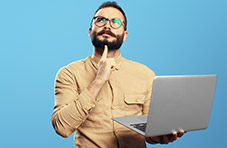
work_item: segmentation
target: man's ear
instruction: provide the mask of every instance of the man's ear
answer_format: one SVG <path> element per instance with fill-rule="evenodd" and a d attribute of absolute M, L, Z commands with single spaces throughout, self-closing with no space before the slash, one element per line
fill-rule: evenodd
<path fill-rule="evenodd" d="M 90 26 L 89 31 L 89 37 L 91 37 L 92 28 Z"/>
<path fill-rule="evenodd" d="M 128 34 L 128 32 L 126 31 L 124 31 L 124 36 L 123 41 L 126 41 Z"/>

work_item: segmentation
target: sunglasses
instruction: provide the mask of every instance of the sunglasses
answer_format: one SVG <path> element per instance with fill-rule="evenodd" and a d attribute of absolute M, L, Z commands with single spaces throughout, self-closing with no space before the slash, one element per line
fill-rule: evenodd
<path fill-rule="evenodd" d="M 94 23 L 97 27 L 103 27 L 107 22 L 108 20 L 110 25 L 110 26 L 115 29 L 116 29 L 120 28 L 123 23 L 124 23 L 124 27 L 126 31 L 125 22 L 125 21 L 118 18 L 113 18 L 111 19 L 100 16 L 95 16 L 97 17 L 93 17 L 92 23 L 93 21 Z"/>

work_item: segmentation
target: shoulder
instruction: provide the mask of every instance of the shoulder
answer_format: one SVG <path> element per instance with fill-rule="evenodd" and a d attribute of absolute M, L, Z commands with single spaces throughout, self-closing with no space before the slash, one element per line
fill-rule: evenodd
<path fill-rule="evenodd" d="M 77 72 L 76 71 L 83 69 L 84 69 L 85 65 L 88 61 L 90 58 L 90 56 L 87 57 L 87 58 L 75 61 L 71 63 L 69 63 L 69 64 L 62 67 L 58 70 L 57 75 L 63 75 L 68 76 L 73 75 Z"/>
<path fill-rule="evenodd" d="M 155 75 L 154 71 L 145 65 L 135 61 L 129 60 L 124 58 L 124 62 L 123 67 L 124 69 L 128 69 L 130 71 L 138 73 L 138 74 L 147 75 L 151 76 L 151 75 L 155 76 Z"/>
<path fill-rule="evenodd" d="M 70 69 L 74 70 L 72 69 L 77 69 L 81 67 L 85 67 L 83 66 L 89 61 L 91 57 L 89 56 L 84 59 L 80 59 L 82 60 L 75 61 L 65 66 L 66 68 Z"/>

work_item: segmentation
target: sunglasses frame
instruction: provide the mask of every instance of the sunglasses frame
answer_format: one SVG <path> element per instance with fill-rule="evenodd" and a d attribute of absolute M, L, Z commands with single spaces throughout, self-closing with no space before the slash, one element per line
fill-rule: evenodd
<path fill-rule="evenodd" d="M 93 18 L 91 22 L 91 25 L 89 26 L 92 26 L 93 21 L 94 23 L 97 27 L 102 27 L 106 25 L 106 24 L 105 22 L 102 26 L 98 26 L 95 22 L 94 19 L 99 18 L 103 18 L 108 21 L 109 21 L 110 26 L 114 29 L 117 29 L 121 27 L 123 23 L 124 25 L 123 24 L 125 31 L 126 29 L 125 23 L 126 25 L 125 21 L 115 17 L 116 18 L 111 18 L 111 19 L 103 17 L 104 16 L 97 16 L 93 17 Z M 121 21 L 121 25 L 120 26 L 116 28 L 111 25 L 111 22 L 113 19 L 117 19 Z"/>

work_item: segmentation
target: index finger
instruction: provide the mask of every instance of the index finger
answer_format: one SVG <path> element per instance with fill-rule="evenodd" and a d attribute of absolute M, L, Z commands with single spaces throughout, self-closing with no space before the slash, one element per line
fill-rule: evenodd
<path fill-rule="evenodd" d="M 104 47 L 104 52 L 103 50 L 102 56 L 100 60 L 103 60 L 107 58 L 108 48 L 108 46 L 106 44 Z"/>
<path fill-rule="evenodd" d="M 177 138 L 177 132 L 175 131 L 171 133 L 173 134 L 171 135 L 174 140 L 178 139 Z"/>

